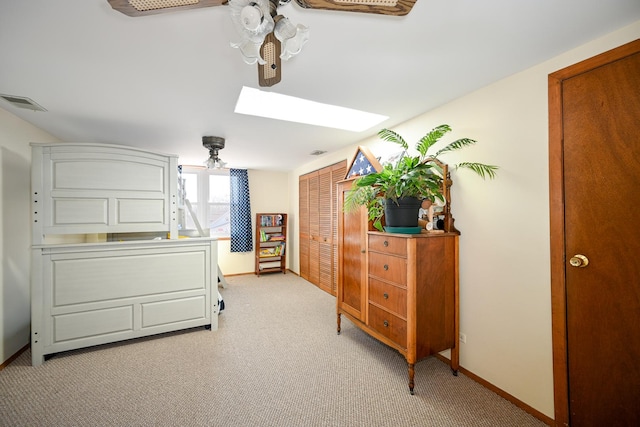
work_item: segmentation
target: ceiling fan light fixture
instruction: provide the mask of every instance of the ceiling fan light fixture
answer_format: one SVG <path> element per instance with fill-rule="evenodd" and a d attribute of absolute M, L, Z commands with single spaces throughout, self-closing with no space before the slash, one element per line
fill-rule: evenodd
<path fill-rule="evenodd" d="M 241 21 L 243 26 L 246 30 L 256 32 L 264 20 L 264 15 L 262 11 L 255 2 L 251 2 L 246 6 L 241 9 L 240 14 Z"/>
<path fill-rule="evenodd" d="M 239 34 L 243 39 L 247 39 L 257 43 L 262 43 L 267 34 L 273 31 L 274 25 L 274 21 L 271 12 L 269 0 L 229 0 L 232 20 Z"/>
<path fill-rule="evenodd" d="M 225 147 L 225 139 L 221 137 L 211 136 L 203 136 L 202 138 L 203 146 L 209 150 L 209 157 L 204 163 L 208 169 L 218 169 L 226 167 L 226 162 L 222 161 L 219 157 L 219 151 Z"/>
<path fill-rule="evenodd" d="M 245 40 L 237 43 L 231 43 L 231 47 L 240 49 L 241 54 L 243 59 L 246 64 L 251 65 L 257 63 L 264 65 L 266 62 L 260 54 L 261 43 L 254 43 L 249 40 Z"/>
<path fill-rule="evenodd" d="M 301 52 L 303 45 L 309 40 L 309 29 L 302 25 L 294 25 L 285 17 L 278 14 L 277 7 L 287 3 L 291 0 L 229 0 L 232 20 L 241 39 L 237 42 L 231 42 L 231 47 L 240 49 L 244 62 L 250 65 L 257 62 L 259 66 L 259 85 L 264 86 L 270 86 L 279 82 L 281 74 L 279 59 L 287 60 Z M 271 52 L 276 51 L 275 57 L 279 58 L 277 63 L 271 58 L 266 58 L 265 47 L 270 42 L 273 46 L 267 50 Z M 276 74 L 271 78 L 265 74 Z"/>
<path fill-rule="evenodd" d="M 282 51 L 280 56 L 282 60 L 287 60 L 301 52 L 302 48 L 309 38 L 309 29 L 303 25 L 299 24 L 296 26 L 287 18 L 281 15 L 281 19 L 277 19 L 274 31 L 275 36 L 282 44 Z"/>
<path fill-rule="evenodd" d="M 230 0 L 229 5 L 231 9 L 231 14 L 232 20 L 241 39 L 239 42 L 231 42 L 231 47 L 238 48 L 241 52 L 244 62 L 250 65 L 257 63 L 262 65 L 266 63 L 260 54 L 260 48 L 263 43 L 266 36 L 273 31 L 275 24 L 270 11 L 270 4 L 269 0 Z"/>
<path fill-rule="evenodd" d="M 205 163 L 207 169 L 221 169 L 225 167 L 226 166 L 226 162 L 225 162 L 218 158 L 218 159 L 209 158 Z"/>

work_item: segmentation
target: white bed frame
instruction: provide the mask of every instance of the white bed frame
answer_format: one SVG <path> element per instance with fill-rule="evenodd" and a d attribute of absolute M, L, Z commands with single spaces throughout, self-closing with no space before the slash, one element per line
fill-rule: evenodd
<path fill-rule="evenodd" d="M 177 157 L 109 144 L 32 144 L 32 273 L 31 284 L 32 324 L 31 339 L 32 365 L 43 364 L 46 355 L 79 348 L 205 325 L 215 331 L 218 327 L 217 266 L 217 240 L 212 238 L 178 239 Z M 46 244 L 48 236 L 58 236 L 103 233 L 140 233 L 156 232 L 171 238 L 158 240 L 134 240 L 93 243 Z"/>

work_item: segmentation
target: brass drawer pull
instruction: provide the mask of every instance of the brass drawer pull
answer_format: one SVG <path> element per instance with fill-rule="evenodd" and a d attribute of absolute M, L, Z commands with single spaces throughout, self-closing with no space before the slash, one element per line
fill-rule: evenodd
<path fill-rule="evenodd" d="M 385 319 L 383 323 L 384 327 L 389 327 L 389 322 L 386 320 Z"/>
<path fill-rule="evenodd" d="M 386 272 L 389 268 L 389 267 L 386 263 L 383 267 Z"/>
<path fill-rule="evenodd" d="M 387 247 L 388 247 L 389 244 L 388 241 L 385 240 L 383 243 L 384 246 Z"/>
<path fill-rule="evenodd" d="M 386 293 L 384 293 L 383 296 L 384 299 L 388 299 L 389 297 L 390 296 Z"/>

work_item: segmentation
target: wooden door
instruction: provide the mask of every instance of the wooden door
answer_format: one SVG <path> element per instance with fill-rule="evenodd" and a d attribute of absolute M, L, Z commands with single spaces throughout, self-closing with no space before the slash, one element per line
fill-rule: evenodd
<path fill-rule="evenodd" d="M 550 115 L 550 178 L 552 293 L 556 425 L 589 426 L 623 426 L 640 425 L 640 262 L 635 258 L 640 252 L 640 39 L 614 50 L 549 75 Z"/>
<path fill-rule="evenodd" d="M 332 210 L 331 214 L 332 222 L 331 228 L 332 246 L 331 250 L 332 252 L 332 293 L 335 297 L 337 293 L 338 272 L 338 217 L 342 215 L 342 208 L 338 206 L 337 187 L 337 183 L 343 180 L 346 174 L 346 160 L 337 164 L 332 167 L 331 176 L 331 200 Z"/>
<path fill-rule="evenodd" d="M 337 184 L 338 209 L 341 213 L 338 217 L 338 250 L 339 256 L 337 302 L 338 310 L 342 310 L 360 320 L 365 322 L 366 286 L 367 277 L 366 264 L 366 234 L 368 230 L 367 213 L 364 207 L 354 212 L 343 213 L 344 200 L 354 181 L 344 181 Z"/>
<path fill-rule="evenodd" d="M 337 216 L 336 212 L 337 206 L 335 194 L 335 186 L 338 181 L 343 179 L 346 172 L 346 161 L 342 161 L 299 177 L 300 251 L 300 276 L 314 284 L 323 290 L 335 296 L 337 287 Z"/>
<path fill-rule="evenodd" d="M 300 276 L 305 279 L 309 280 L 309 208 L 309 177 L 305 175 L 299 177 L 299 252 Z"/>
<path fill-rule="evenodd" d="M 318 224 L 318 257 L 319 273 L 317 286 L 326 292 L 332 293 L 333 270 L 332 253 L 332 210 L 331 197 L 332 193 L 331 180 L 331 166 L 318 171 Z"/>
<path fill-rule="evenodd" d="M 319 182 L 318 173 L 317 171 L 310 174 L 309 181 L 309 276 L 308 280 L 312 283 L 317 285 L 319 282 L 320 273 L 319 260 L 319 235 L 320 231 L 319 210 Z"/>

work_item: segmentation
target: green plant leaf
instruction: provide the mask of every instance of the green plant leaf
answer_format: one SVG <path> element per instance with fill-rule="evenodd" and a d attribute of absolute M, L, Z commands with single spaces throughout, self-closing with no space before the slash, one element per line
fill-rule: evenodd
<path fill-rule="evenodd" d="M 383 129 L 378 132 L 378 136 L 383 140 L 396 143 L 402 146 L 405 150 L 409 148 L 406 142 L 403 137 L 394 131 L 387 129 Z"/>
<path fill-rule="evenodd" d="M 493 180 L 496 176 L 496 171 L 499 169 L 498 166 L 492 165 L 488 165 L 479 163 L 471 162 L 463 162 L 456 165 L 455 166 L 456 169 L 463 168 L 471 169 L 477 174 L 484 179 L 488 178 Z"/>
<path fill-rule="evenodd" d="M 433 156 L 437 158 L 440 155 L 444 153 L 454 151 L 476 143 L 476 141 L 468 138 L 461 138 L 449 144 L 436 152 L 437 153 Z"/>
<path fill-rule="evenodd" d="M 434 145 L 439 139 L 447 133 L 451 131 L 451 127 L 446 124 L 442 124 L 444 125 L 437 126 L 424 136 L 423 136 L 417 144 L 416 147 L 422 158 L 426 156 L 430 147 Z"/>

